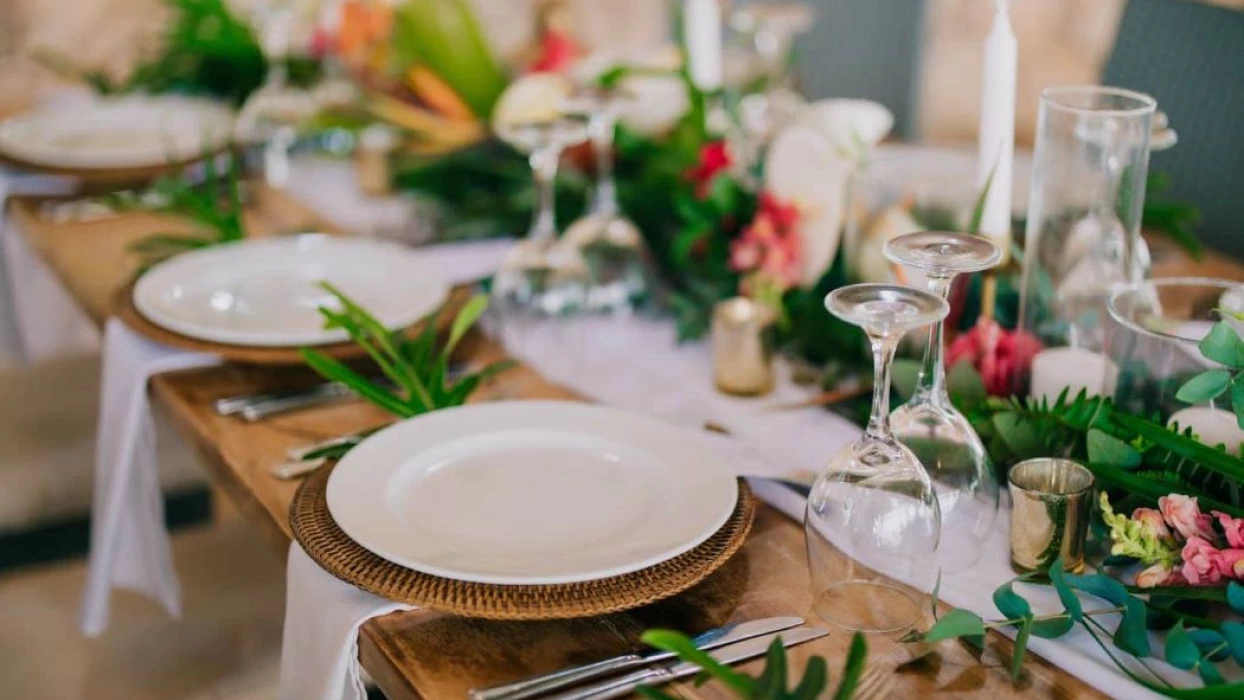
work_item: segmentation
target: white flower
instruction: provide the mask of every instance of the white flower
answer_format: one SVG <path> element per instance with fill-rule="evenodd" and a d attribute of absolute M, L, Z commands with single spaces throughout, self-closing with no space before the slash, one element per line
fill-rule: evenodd
<path fill-rule="evenodd" d="M 837 151 L 857 164 L 863 161 L 875 146 L 888 135 L 894 124 L 893 114 L 884 106 L 872 101 L 857 99 L 825 99 L 810 103 L 803 112 L 802 122 L 820 131 Z"/>

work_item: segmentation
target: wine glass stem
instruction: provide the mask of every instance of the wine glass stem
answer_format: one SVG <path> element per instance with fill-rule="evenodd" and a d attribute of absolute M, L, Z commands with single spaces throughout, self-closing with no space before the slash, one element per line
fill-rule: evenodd
<path fill-rule="evenodd" d="M 602 110 L 591 115 L 588 126 L 592 143 L 597 171 L 597 180 L 591 209 L 594 214 L 605 216 L 615 216 L 618 212 L 618 207 L 615 184 L 613 176 L 613 144 L 616 121 L 616 117 L 607 110 Z"/>
<path fill-rule="evenodd" d="M 890 372 L 898 343 L 899 337 L 891 335 L 869 335 L 874 360 L 873 395 L 871 415 L 865 431 L 866 438 L 884 441 L 892 441 L 889 418 Z"/>
<path fill-rule="evenodd" d="M 944 354 L 944 320 L 930 326 L 921 368 L 911 403 L 941 403 L 946 396 Z M 954 275 L 929 273 L 928 277 L 927 290 L 943 299 L 948 299 Z"/>
<path fill-rule="evenodd" d="M 531 228 L 527 237 L 531 241 L 548 242 L 557 239 L 555 216 L 555 185 L 561 149 L 558 145 L 546 145 L 533 150 L 529 158 L 529 162 L 532 169 L 536 190 L 536 207 Z"/>

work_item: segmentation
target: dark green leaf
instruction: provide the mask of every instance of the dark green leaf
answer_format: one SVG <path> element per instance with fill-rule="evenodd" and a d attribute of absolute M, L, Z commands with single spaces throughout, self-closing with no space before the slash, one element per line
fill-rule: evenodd
<path fill-rule="evenodd" d="M 827 663 L 823 657 L 813 656 L 808 662 L 801 680 L 792 693 L 792 700 L 818 700 L 827 687 L 828 681 Z"/>
<path fill-rule="evenodd" d="M 1075 626 L 1075 621 L 1068 615 L 1061 616 L 1042 620 L 1034 620 L 1032 627 L 1032 634 L 1039 637 L 1046 638 L 1058 638 L 1068 633 Z"/>
<path fill-rule="evenodd" d="M 1216 398 L 1226 391 L 1233 375 L 1228 371 L 1219 369 L 1203 372 L 1191 378 L 1180 387 L 1175 397 L 1182 402 L 1193 404 L 1203 403 Z"/>
<path fill-rule="evenodd" d="M 1067 584 L 1071 587 L 1107 601 L 1116 606 L 1124 606 L 1129 598 L 1127 588 L 1117 580 L 1107 575 L 1101 573 L 1088 575 L 1081 575 L 1069 573 L 1065 573 L 1063 577 Z"/>
<path fill-rule="evenodd" d="M 1244 615 L 1244 586 L 1238 582 L 1230 581 L 1226 588 L 1226 599 L 1229 606 L 1238 614 Z"/>
<path fill-rule="evenodd" d="M 1033 424 L 1025 420 L 1016 413 L 1005 412 L 996 414 L 992 417 L 992 423 L 999 436 L 1010 450 L 1018 457 L 1023 458 L 1039 453 L 1042 449 L 1042 445 Z"/>
<path fill-rule="evenodd" d="M 760 676 L 757 680 L 756 697 L 767 698 L 776 698 L 786 691 L 787 663 L 785 649 L 780 637 L 773 639 L 766 652 L 766 663 Z"/>
<path fill-rule="evenodd" d="M 1230 648 L 1224 635 L 1218 631 L 1210 629 L 1187 629 L 1188 635 L 1196 645 L 1203 656 L 1215 662 L 1224 660 L 1230 656 Z"/>
<path fill-rule="evenodd" d="M 1228 644 L 1231 653 L 1237 664 L 1244 666 L 1244 623 L 1232 621 L 1222 623 L 1221 632 Z"/>
<path fill-rule="evenodd" d="M 963 609 L 954 609 L 948 613 L 935 623 L 925 635 L 925 641 L 931 643 L 947 639 L 968 636 L 977 636 L 985 634 L 986 629 L 981 617 L 970 611 Z"/>
<path fill-rule="evenodd" d="M 1074 620 L 1078 621 L 1083 618 L 1083 612 L 1081 604 L 1076 594 L 1064 578 L 1065 573 L 1061 556 L 1056 558 L 1049 568 L 1048 572 L 1050 580 L 1057 593 L 1062 604 Z"/>
<path fill-rule="evenodd" d="M 1244 367 L 1244 342 L 1230 324 L 1220 321 L 1215 324 L 1208 335 L 1200 342 L 1199 347 L 1205 357 L 1231 368 L 1239 369 Z"/>
<path fill-rule="evenodd" d="M 994 163 L 991 167 L 989 174 L 975 201 L 968 224 L 967 232 L 974 234 L 981 233 L 980 227 L 988 195 L 997 166 L 998 161 L 996 158 Z M 984 232 L 996 235 L 999 235 L 1005 232 Z M 999 150 L 999 159 L 1002 152 Z"/>
<path fill-rule="evenodd" d="M 853 635 L 846 662 L 842 671 L 842 676 L 832 700 L 849 700 L 853 697 L 863 671 L 867 656 L 867 644 L 863 634 L 857 632 Z"/>
<path fill-rule="evenodd" d="M 998 587 L 993 594 L 993 602 L 1005 619 L 1012 620 L 1018 620 L 1032 616 L 1031 607 L 1027 600 L 1016 593 L 1013 589 L 1014 579 Z"/>
<path fill-rule="evenodd" d="M 1022 671 L 1022 664 L 1030 634 L 1032 630 L 1032 619 L 1029 617 L 1023 621 L 1019 627 L 1017 636 L 1015 640 L 1014 648 L 1011 663 L 1011 673 L 1013 681 L 1018 681 Z"/>
<path fill-rule="evenodd" d="M 1236 375 L 1231 384 L 1230 397 L 1232 407 L 1241 407 L 1241 410 L 1236 410 L 1237 424 L 1241 429 L 1244 429 L 1244 372 Z M 1234 446 L 1227 446 L 1231 448 Z"/>
<path fill-rule="evenodd" d="M 1203 681 L 1208 686 L 1218 686 L 1224 683 L 1223 677 L 1214 664 L 1207 660 L 1202 660 L 1197 666 L 1197 670 Z"/>
<path fill-rule="evenodd" d="M 375 404 L 385 410 L 401 417 L 409 417 L 409 410 L 398 398 L 393 396 L 388 390 L 376 385 L 369 380 L 338 361 L 314 350 L 303 348 L 299 352 L 303 360 L 315 371 L 328 380 L 340 382 L 366 400 Z"/>
<path fill-rule="evenodd" d="M 680 698 L 669 694 L 659 689 L 645 685 L 641 685 L 636 688 L 636 694 L 649 700 L 680 700 Z"/>
<path fill-rule="evenodd" d="M 1201 653 L 1189 635 L 1181 620 L 1167 634 L 1165 649 L 1165 656 L 1168 663 L 1178 668 L 1191 671 L 1201 660 Z"/>
<path fill-rule="evenodd" d="M 1130 445 L 1099 430 L 1092 429 L 1087 432 L 1087 445 L 1089 461 L 1095 464 L 1106 464 L 1126 469 L 1133 469 L 1141 465 L 1141 454 Z"/>
<path fill-rule="evenodd" d="M 1113 636 L 1113 642 L 1119 648 L 1128 653 L 1141 658 L 1151 655 L 1147 626 L 1147 612 L 1145 602 L 1133 596 L 1126 596 L 1123 604 L 1125 608 L 1120 622 Z"/>

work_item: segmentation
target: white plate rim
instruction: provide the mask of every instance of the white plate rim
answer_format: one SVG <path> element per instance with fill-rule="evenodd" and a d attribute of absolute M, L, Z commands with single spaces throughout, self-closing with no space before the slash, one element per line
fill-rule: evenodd
<path fill-rule="evenodd" d="M 181 275 L 199 266 L 223 260 L 227 263 L 231 255 L 245 255 L 247 251 L 272 247 L 291 247 L 293 253 L 303 247 L 343 246 L 372 248 L 399 259 L 411 267 L 411 273 L 426 281 L 426 294 L 419 300 L 412 300 L 402 317 L 379 318 L 389 329 L 396 330 L 409 326 L 437 310 L 449 296 L 450 286 L 433 268 L 420 258 L 418 251 L 392 242 L 366 238 L 352 238 L 319 233 L 303 233 L 294 235 L 244 239 L 180 254 L 153 266 L 138 279 L 131 292 L 132 303 L 140 315 L 153 324 L 192 339 L 242 347 L 270 347 L 320 346 L 346 341 L 349 337 L 342 329 L 319 329 L 302 333 L 241 331 L 213 328 L 186 321 L 164 313 L 158 301 L 162 288 Z"/>
<path fill-rule="evenodd" d="M 43 106 L 20 112 L 0 121 L 0 154 L 33 166 L 87 170 L 108 170 L 157 167 L 194 159 L 206 152 L 216 152 L 233 140 L 233 112 L 227 106 L 205 99 L 180 96 L 130 96 L 121 98 L 108 98 L 59 107 Z M 176 149 L 157 153 L 139 150 L 128 153 L 80 151 L 59 149 L 28 142 L 13 135 L 43 119 L 63 119 L 65 114 L 92 109 L 103 111 L 180 109 L 195 114 L 205 129 L 198 149 Z"/>
<path fill-rule="evenodd" d="M 344 533 L 365 549 L 397 565 L 441 578 L 493 585 L 558 585 L 600 580 L 646 569 L 690 551 L 712 537 L 729 519 L 737 507 L 738 497 L 737 477 L 729 467 L 727 459 L 708 441 L 690 430 L 665 423 L 656 418 L 613 407 L 577 401 L 531 399 L 490 402 L 444 409 L 393 424 L 367 438 L 338 462 L 328 480 L 326 497 L 329 512 Z M 508 428 L 489 429 L 486 422 L 509 419 L 518 414 L 536 420 L 541 412 L 547 412 L 543 420 L 564 421 L 578 415 L 581 420 L 614 426 L 625 425 L 656 431 L 679 442 L 683 452 L 696 455 L 692 460 L 673 463 L 682 469 L 703 469 L 715 482 L 721 492 L 707 495 L 698 492 L 697 498 L 716 500 L 712 517 L 703 519 L 695 536 L 651 555 L 613 566 L 562 574 L 482 574 L 439 566 L 407 557 L 375 541 L 366 533 L 376 526 L 366 522 L 363 518 L 375 518 L 380 508 L 359 509 L 351 505 L 373 498 L 377 504 L 384 500 L 384 494 L 360 494 L 356 490 L 357 479 L 370 470 L 368 478 L 381 479 L 394 473 L 413 456 L 386 462 L 376 457 L 386 449 L 394 449 L 408 435 L 434 429 L 441 421 L 464 421 L 472 423 L 482 436 Z M 561 430 L 565 427 L 554 422 L 549 426 Z M 437 449 L 434 442 L 427 449 Z"/>

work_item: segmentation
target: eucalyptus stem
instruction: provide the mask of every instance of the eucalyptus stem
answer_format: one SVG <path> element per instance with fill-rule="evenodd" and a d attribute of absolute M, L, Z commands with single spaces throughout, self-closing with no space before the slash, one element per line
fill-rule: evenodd
<path fill-rule="evenodd" d="M 1130 669 L 1123 665 L 1106 644 L 1104 644 L 1093 629 L 1087 622 L 1091 621 L 1086 618 L 1081 624 L 1089 635 L 1115 664 L 1129 677 L 1133 680 L 1145 686 L 1151 686 L 1151 684 L 1138 676 Z M 1145 668 L 1151 672 L 1154 676 L 1168 687 L 1173 687 L 1166 679 L 1150 669 L 1146 664 Z"/>
<path fill-rule="evenodd" d="M 1161 682 L 1169 688 L 1174 686 L 1145 662 L 1143 658 L 1137 655 L 1132 655 L 1141 666 Z M 1085 618 L 1105 634 L 1111 633 L 1099 622 L 1090 618 Z M 1111 656 L 1117 665 L 1121 665 L 1118 660 Z"/>
<path fill-rule="evenodd" d="M 1012 619 L 993 621 L 988 621 L 984 623 L 984 627 L 995 629 L 1000 627 L 1021 625 L 1029 618 L 1019 618 L 1017 619 Z M 1082 611 L 1084 616 L 1100 615 L 1125 612 L 1126 608 L 1122 606 L 1117 607 L 1097 609 L 1096 610 Z M 1051 613 L 1043 615 L 1033 616 L 1031 622 L 1037 622 L 1061 619 L 1070 617 L 1070 613 L 1064 611 L 1060 613 Z"/>

